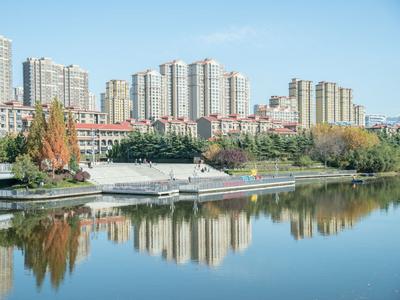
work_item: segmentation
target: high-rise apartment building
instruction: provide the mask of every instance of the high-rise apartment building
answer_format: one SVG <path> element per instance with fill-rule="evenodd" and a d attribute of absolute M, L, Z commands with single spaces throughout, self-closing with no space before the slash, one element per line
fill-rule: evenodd
<path fill-rule="evenodd" d="M 361 127 L 365 127 L 365 107 L 361 105 L 359 105 L 353 104 L 353 121 L 354 125 Z"/>
<path fill-rule="evenodd" d="M 225 107 L 225 111 L 222 113 L 226 115 L 236 114 L 242 117 L 246 117 L 249 113 L 250 89 L 249 84 L 249 80 L 245 76 L 238 72 L 224 73 L 224 84 L 223 88 L 224 90 L 223 107 Z"/>
<path fill-rule="evenodd" d="M 89 109 L 88 104 L 89 100 L 88 83 L 88 73 L 76 65 L 66 66 L 54 63 L 50 58 L 28 58 L 23 64 L 24 98 L 24 104 L 29 106 L 34 105 L 37 100 L 43 104 L 50 103 L 54 98 L 58 98 L 66 106 L 79 107 Z"/>
<path fill-rule="evenodd" d="M 155 70 L 146 70 L 148 71 L 139 72 L 132 75 L 132 86 L 131 91 L 133 103 L 133 117 L 136 119 L 145 119 L 156 120 L 167 114 L 166 91 L 166 86 L 165 77 Z"/>
<path fill-rule="evenodd" d="M 296 97 L 278 96 L 271 96 L 269 100 L 269 106 L 272 108 L 288 108 L 293 111 L 297 111 L 298 109 L 297 99 Z"/>
<path fill-rule="evenodd" d="M 352 89 L 348 88 L 341 88 L 339 89 L 340 97 L 340 121 L 343 122 L 349 122 L 349 123 L 353 121 L 353 96 Z"/>
<path fill-rule="evenodd" d="M 12 41 L 0 35 L 0 103 L 8 102 L 8 101 L 12 100 L 13 96 L 12 89 Z"/>
<path fill-rule="evenodd" d="M 16 87 L 13 89 L 14 93 L 13 101 L 14 101 L 18 102 L 23 103 L 23 87 Z"/>
<path fill-rule="evenodd" d="M 314 114 L 315 112 L 315 108 L 313 98 L 313 86 L 312 81 L 305 80 L 301 80 L 294 78 L 289 84 L 289 97 L 294 97 L 297 99 L 299 116 L 299 124 L 304 128 L 309 128 L 315 124 Z"/>
<path fill-rule="evenodd" d="M 106 111 L 105 106 L 105 93 L 101 93 L 100 96 L 100 110 L 101 112 L 105 112 Z"/>
<path fill-rule="evenodd" d="M 76 107 L 88 109 L 92 109 L 89 106 L 89 99 L 88 76 L 88 72 L 76 65 L 71 65 L 64 67 L 64 105 L 67 107 Z"/>
<path fill-rule="evenodd" d="M 179 117 L 189 117 L 189 101 L 188 78 L 188 65 L 181 60 L 175 60 L 160 65 L 160 73 L 164 76 L 165 80 L 166 98 L 166 113 L 168 116 Z"/>
<path fill-rule="evenodd" d="M 223 66 L 213 59 L 207 59 L 195 62 L 189 65 L 189 80 L 190 114 L 190 119 L 195 120 L 203 116 L 207 116 L 211 114 L 223 114 L 226 110 L 224 102 L 224 71 Z"/>
<path fill-rule="evenodd" d="M 132 105 L 129 92 L 129 83 L 124 80 L 111 80 L 106 83 L 106 92 L 104 98 L 104 106 L 105 111 L 108 115 L 108 122 L 111 123 L 123 122 L 131 117 Z"/>
<path fill-rule="evenodd" d="M 341 121 L 341 111 L 339 89 L 340 89 L 336 83 L 322 81 L 317 84 L 315 89 L 316 91 L 316 124 L 326 123 L 330 123 L 330 124 Z"/>
<path fill-rule="evenodd" d="M 89 91 L 88 105 L 88 109 L 92 111 L 96 111 L 96 95 L 94 93 L 90 92 Z"/>

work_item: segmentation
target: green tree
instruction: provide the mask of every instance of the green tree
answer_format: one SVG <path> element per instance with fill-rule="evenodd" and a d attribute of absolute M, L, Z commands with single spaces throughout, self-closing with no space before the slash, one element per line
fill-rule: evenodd
<path fill-rule="evenodd" d="M 20 181 L 28 186 L 33 187 L 37 186 L 40 182 L 45 180 L 46 176 L 43 172 L 40 171 L 38 167 L 32 162 L 31 158 L 28 154 L 24 154 L 17 157 L 15 162 L 12 167 L 12 172 L 17 180 L 21 180 Z"/>
<path fill-rule="evenodd" d="M 27 139 L 27 152 L 31 157 L 34 162 L 39 166 L 41 166 L 42 156 L 43 141 L 46 131 L 46 122 L 45 117 L 42 106 L 39 102 L 36 102 L 35 109 L 34 118 L 29 129 L 29 133 Z"/>

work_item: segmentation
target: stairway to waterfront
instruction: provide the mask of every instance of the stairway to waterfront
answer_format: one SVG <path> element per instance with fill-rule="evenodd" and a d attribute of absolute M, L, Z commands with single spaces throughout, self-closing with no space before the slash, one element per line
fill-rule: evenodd
<path fill-rule="evenodd" d="M 176 179 L 188 179 L 188 177 L 217 177 L 228 176 L 228 175 L 209 166 L 204 164 L 202 166 L 206 171 L 202 172 L 197 168 L 195 164 L 169 164 L 171 163 L 153 164 L 151 169 L 148 164 L 136 165 L 132 163 L 110 163 L 112 164 L 101 163 L 93 166 L 93 168 L 84 167 L 84 169 L 90 173 L 92 182 L 98 184 L 130 183 L 139 182 L 158 181 L 170 179 L 171 171 Z"/>

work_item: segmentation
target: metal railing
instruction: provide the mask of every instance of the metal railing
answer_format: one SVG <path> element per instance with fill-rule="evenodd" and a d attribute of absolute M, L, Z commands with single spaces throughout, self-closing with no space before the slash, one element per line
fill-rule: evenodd
<path fill-rule="evenodd" d="M 12 166 L 12 164 L 10 163 L 0 163 L 0 173 L 7 173 L 11 172 Z"/>
<path fill-rule="evenodd" d="M 26 199 L 33 198 L 39 198 L 39 196 L 48 197 L 67 196 L 77 194 L 83 194 L 95 192 L 101 192 L 101 186 L 86 186 L 84 187 L 58 188 L 48 189 L 29 189 L 25 190 L 21 189 L 13 190 L 0 190 L 0 197 L 3 198 L 28 198 Z"/>
<path fill-rule="evenodd" d="M 259 177 L 247 176 L 233 176 L 226 179 L 221 179 L 210 181 L 201 181 L 193 182 L 186 184 L 180 186 L 180 192 L 197 192 L 203 190 L 229 189 L 236 188 L 252 186 L 268 184 L 277 184 L 281 183 L 283 184 L 294 183 L 294 177 L 287 176 L 283 177 L 282 176 L 278 177 L 268 176 Z"/>

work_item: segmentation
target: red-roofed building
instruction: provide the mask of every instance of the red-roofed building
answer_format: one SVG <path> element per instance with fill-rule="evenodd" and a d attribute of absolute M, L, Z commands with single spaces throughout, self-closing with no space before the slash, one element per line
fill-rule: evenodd
<path fill-rule="evenodd" d="M 91 154 L 92 152 L 101 154 L 105 153 L 114 145 L 120 143 L 121 140 L 127 137 L 128 134 L 134 130 L 129 122 L 124 122 L 119 124 L 91 124 L 77 123 L 76 126 L 79 146 L 82 153 Z"/>
<path fill-rule="evenodd" d="M 231 115 L 227 117 L 222 117 L 216 114 L 213 114 L 208 116 L 202 117 L 197 120 L 198 133 L 201 138 L 209 139 L 218 136 L 224 136 L 238 134 L 248 134 L 255 135 L 261 133 L 296 134 L 297 123 L 286 123 L 279 121 L 275 121 L 268 117 L 263 117 L 252 115 L 245 118 L 241 118 L 236 115 Z M 275 129 L 286 129 L 288 130 L 275 131 Z"/>
<path fill-rule="evenodd" d="M 26 106 L 19 102 L 8 102 L 0 104 L 0 136 L 4 135 L 8 133 L 16 133 L 28 130 L 33 119 L 35 108 L 30 106 Z M 64 109 L 64 114 L 66 118 L 70 110 L 73 116 L 78 123 L 102 124 L 106 123 L 107 115 L 108 114 L 97 111 L 92 111 L 74 108 L 72 107 Z M 43 106 L 43 110 L 46 116 L 48 116 L 49 106 L 45 104 L 41 106 Z"/>
<path fill-rule="evenodd" d="M 188 135 L 193 137 L 197 137 L 197 123 L 186 118 L 180 117 L 176 118 L 168 116 L 165 116 L 155 121 L 153 124 L 154 129 L 158 132 L 162 134 L 169 134 L 173 133 L 179 135 Z"/>
<path fill-rule="evenodd" d="M 145 120 L 147 119 L 141 120 L 137 120 L 132 118 L 127 120 L 131 125 L 134 131 L 137 131 L 141 133 L 149 133 L 154 131 L 154 129 L 150 120 Z"/>

